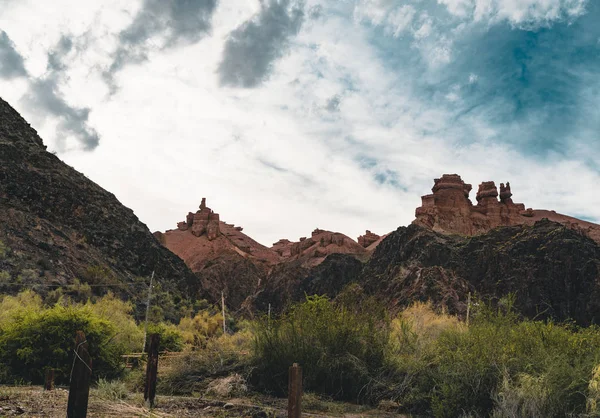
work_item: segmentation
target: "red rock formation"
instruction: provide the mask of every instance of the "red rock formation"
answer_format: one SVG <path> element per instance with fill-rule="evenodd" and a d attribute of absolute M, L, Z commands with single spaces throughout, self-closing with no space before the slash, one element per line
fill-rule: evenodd
<path fill-rule="evenodd" d="M 182 259 L 195 272 L 202 270 L 208 262 L 224 255 L 231 254 L 241 256 L 261 265 L 273 265 L 278 263 L 282 260 L 277 253 L 260 244 L 241 232 L 244 228 L 220 221 L 220 216 L 206 205 L 206 199 L 203 198 L 198 211 L 194 213 L 188 213 L 185 221 L 177 223 L 177 229 L 167 231 L 163 233 L 158 232 L 154 235 L 162 244 Z"/>
<path fill-rule="evenodd" d="M 193 235 L 199 237 L 203 235 L 207 236 L 209 240 L 214 240 L 220 235 L 219 220 L 219 214 L 215 213 L 209 208 L 206 205 L 206 198 L 203 198 L 198 211 L 193 215 L 190 211 L 186 217 L 186 221 L 177 224 L 179 230 L 184 231 L 190 228 Z"/>
<path fill-rule="evenodd" d="M 359 236 L 357 240 L 359 245 L 360 245 L 365 248 L 369 247 L 369 246 L 378 241 L 378 240 L 382 237 L 376 234 L 375 234 L 368 230 L 367 229 L 365 235 L 363 235 Z"/>
<path fill-rule="evenodd" d="M 525 204 L 513 203 L 510 183 L 500 183 L 500 194 L 493 181 L 484 182 L 480 184 L 476 195 L 477 205 L 473 205 L 469 199 L 470 185 L 464 183 L 458 174 L 444 174 L 442 178 L 434 180 L 433 194 L 422 196 L 422 206 L 415 210 L 416 219 L 412 222 L 443 233 L 453 233 L 467 235 L 475 235 L 484 233 L 496 227 L 526 224 L 532 224 L 544 218 L 561 223 L 571 228 L 579 230 L 600 242 L 600 226 L 551 211 L 541 210 L 525 209 Z"/>
<path fill-rule="evenodd" d="M 284 262 L 296 260 L 300 260 L 304 266 L 314 266 L 319 264 L 330 254 L 338 253 L 349 254 L 353 254 L 359 257 L 364 257 L 371 253 L 355 241 L 343 234 L 324 230 L 317 228 L 311 233 L 311 237 L 301 237 L 296 243 L 286 239 L 279 240 L 270 248 L 282 257 Z"/>

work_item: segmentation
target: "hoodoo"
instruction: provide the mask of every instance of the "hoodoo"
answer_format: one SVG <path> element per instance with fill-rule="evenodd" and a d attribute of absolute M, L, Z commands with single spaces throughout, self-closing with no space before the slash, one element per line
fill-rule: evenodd
<path fill-rule="evenodd" d="M 458 174 L 445 174 L 440 178 L 434 180 L 433 193 L 422 196 L 422 205 L 416 209 L 414 224 L 426 227 L 438 232 L 465 235 L 480 235 L 500 226 L 531 225 L 544 218 L 564 225 L 570 228 L 582 232 L 600 243 L 600 226 L 595 224 L 557 213 L 553 211 L 526 208 L 524 204 L 513 202 L 510 182 L 500 184 L 500 192 L 493 180 L 480 183 L 476 196 L 477 205 L 473 205 L 469 197 L 472 186 L 464 182 Z"/>

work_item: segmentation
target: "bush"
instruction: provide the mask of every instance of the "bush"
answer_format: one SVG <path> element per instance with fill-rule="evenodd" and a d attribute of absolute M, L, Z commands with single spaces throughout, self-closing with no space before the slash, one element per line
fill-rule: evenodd
<path fill-rule="evenodd" d="M 67 382 L 72 364 L 75 331 L 81 330 L 85 333 L 93 363 L 93 377 L 116 377 L 122 373 L 121 355 L 129 351 L 139 350 L 142 342 L 142 334 L 129 314 L 131 310 L 131 304 L 116 299 L 111 293 L 93 304 L 89 302 L 84 305 L 72 304 L 61 296 L 53 307 L 44 306 L 41 297 L 32 291 L 25 291 L 15 296 L 5 296 L 0 302 L 0 366 L 0 381 L 9 382 L 20 379 L 36 383 L 42 382 L 46 368 L 54 368 L 58 383 Z"/>
<path fill-rule="evenodd" d="M 136 352 L 140 350 L 143 342 L 143 332 L 133 319 L 133 305 L 129 302 L 122 301 L 110 292 L 108 294 L 94 302 L 96 303 L 87 302 L 86 307 L 93 313 L 99 317 L 107 320 L 114 325 L 117 331 L 113 338 L 112 342 L 122 347 L 129 352 Z"/>
<path fill-rule="evenodd" d="M 205 391 L 215 378 L 222 378 L 238 373 L 245 381 L 250 367 L 248 356 L 252 341 L 252 334 L 246 329 L 231 335 L 226 334 L 216 338 L 209 339 L 204 347 L 191 351 L 186 351 L 184 355 L 175 359 L 171 366 L 164 372 L 159 380 L 157 391 L 163 394 L 188 395 Z"/>
<path fill-rule="evenodd" d="M 287 394 L 288 367 L 297 362 L 303 367 L 303 388 L 308 391 L 331 396 L 335 399 L 355 400 L 361 398 L 367 398 L 368 388 L 384 363 L 385 351 L 389 336 L 389 323 L 382 309 L 376 309 L 374 303 L 366 301 L 362 304 L 363 308 L 350 309 L 343 305 L 330 302 L 327 298 L 318 296 L 309 296 L 305 302 L 292 307 L 290 311 L 279 319 L 272 321 L 265 320 L 258 322 L 255 331 L 253 382 L 260 388 L 278 395 Z"/>
<path fill-rule="evenodd" d="M 109 381 L 103 378 L 99 378 L 97 385 L 97 391 L 96 393 L 99 398 L 112 401 L 116 401 L 124 399 L 127 397 L 128 391 L 125 383 L 119 380 Z"/>
<path fill-rule="evenodd" d="M 426 373 L 421 390 L 430 392 L 430 408 L 435 417 L 454 417 L 466 413 L 478 416 L 528 416 L 559 417 L 585 413 L 589 387 L 598 354 L 598 346 L 600 334 L 596 328 L 578 329 L 568 324 L 560 325 L 549 322 L 521 320 L 510 309 L 493 311 L 485 307 L 468 329 L 454 329 L 442 333 L 436 342 L 434 363 Z"/>
<path fill-rule="evenodd" d="M 188 346 L 192 348 L 204 347 L 209 339 L 222 334 L 223 317 L 220 313 L 212 314 L 208 311 L 205 310 L 197 313 L 193 318 L 187 317 L 182 318 L 178 326 L 178 328 L 182 335 L 184 343 Z"/>
<path fill-rule="evenodd" d="M 150 344 L 150 336 L 153 334 L 159 334 L 160 338 L 159 347 L 159 351 L 167 351 L 178 352 L 183 350 L 184 344 L 183 336 L 179 329 L 175 325 L 164 322 L 158 323 L 148 323 L 147 327 L 146 342 L 145 349 L 147 350 Z M 140 329 L 143 329 L 144 325 L 140 323 Z"/>
<path fill-rule="evenodd" d="M 97 377 L 117 377 L 122 371 L 120 356 L 125 353 L 125 347 L 111 342 L 117 331 L 115 326 L 107 320 L 99 317 L 91 312 L 89 308 L 79 306 L 67 307 L 57 305 L 51 308 L 40 310 L 25 308 L 14 313 L 10 320 L 3 322 L 0 326 L 0 361 L 6 368 L 4 379 L 22 378 L 33 383 L 42 383 L 46 368 L 55 368 L 58 383 L 68 381 L 72 364 L 75 332 L 80 329 L 85 333 L 93 363 L 93 375 Z"/>

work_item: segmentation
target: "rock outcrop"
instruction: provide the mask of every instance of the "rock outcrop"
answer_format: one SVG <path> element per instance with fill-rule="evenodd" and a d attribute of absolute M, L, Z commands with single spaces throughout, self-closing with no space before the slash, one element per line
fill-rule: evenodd
<path fill-rule="evenodd" d="M 513 203 L 510 183 L 501 183 L 499 192 L 494 181 L 483 182 L 479 185 L 476 197 L 477 204 L 473 205 L 469 197 L 472 186 L 464 182 L 458 174 L 445 174 L 440 178 L 434 180 L 433 194 L 422 196 L 422 206 L 417 208 L 415 212 L 416 218 L 412 223 L 443 233 L 450 233 L 466 235 L 476 235 L 484 233 L 500 226 L 532 225 L 536 222 L 545 218 L 562 224 L 576 230 L 583 232 L 600 243 L 600 226 L 589 222 L 583 221 L 551 211 L 526 208 L 523 203 Z"/>
<path fill-rule="evenodd" d="M 217 239 L 221 232 L 220 229 L 220 219 L 219 215 L 206 206 L 206 198 L 202 198 L 202 200 L 199 209 L 196 213 L 189 212 L 186 217 L 186 221 L 177 223 L 177 226 L 180 231 L 185 231 L 190 229 L 192 234 L 198 237 L 204 235 L 211 241 Z"/>
<path fill-rule="evenodd" d="M 381 239 L 381 236 L 375 234 L 368 230 L 367 229 L 365 235 L 362 235 L 357 238 L 358 244 L 365 248 L 369 247 L 374 243 Z"/>
<path fill-rule="evenodd" d="M 224 255 L 235 254 L 252 262 L 267 266 L 276 264 L 281 261 L 277 253 L 257 242 L 242 232 L 243 228 L 221 221 L 220 216 L 206 205 L 206 198 L 202 198 L 199 210 L 195 213 L 189 212 L 185 221 L 177 223 L 177 229 L 167 231 L 162 233 L 156 231 L 155 235 L 163 245 L 176 254 L 195 272 L 203 270 L 208 263 Z"/>
<path fill-rule="evenodd" d="M 359 258 L 364 258 L 369 253 L 364 247 L 344 234 L 324 230 L 317 228 L 312 232 L 310 237 L 301 237 L 296 243 L 285 239 L 280 240 L 271 247 L 285 262 L 300 260 L 304 266 L 315 266 L 323 262 L 328 255 L 333 254 L 351 254 Z"/>
<path fill-rule="evenodd" d="M 600 245 L 585 235 L 564 225 L 547 220 L 541 220 L 531 225 L 502 227 L 471 237 L 443 234 L 414 224 L 394 231 L 379 245 L 365 266 L 358 281 L 368 295 L 374 295 L 394 312 L 416 301 L 429 301 L 456 314 L 465 314 L 468 292 L 483 298 L 495 300 L 510 293 L 515 295 L 517 309 L 526 316 L 559 320 L 573 319 L 580 324 L 600 323 Z"/>

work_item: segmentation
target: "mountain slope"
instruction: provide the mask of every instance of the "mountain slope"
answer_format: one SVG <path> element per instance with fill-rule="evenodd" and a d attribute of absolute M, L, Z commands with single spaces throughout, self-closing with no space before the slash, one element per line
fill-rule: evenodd
<path fill-rule="evenodd" d="M 443 234 L 415 225 L 399 228 L 388 236 L 377 248 L 363 270 L 359 280 L 368 294 L 376 295 L 392 309 L 398 309 L 416 300 L 431 300 L 439 306 L 444 306 L 454 313 L 465 313 L 468 293 L 473 292 L 485 298 L 498 298 L 511 293 L 515 294 L 517 309 L 529 317 L 549 317 L 559 320 L 573 319 L 580 324 L 600 323 L 600 245 L 581 232 L 547 219 L 534 224 L 496 228 L 487 233 L 471 237 Z"/>
<path fill-rule="evenodd" d="M 6 249 L 0 263 L 3 273 L 0 291 L 16 292 L 22 287 L 33 285 L 42 293 L 55 286 L 71 285 L 77 279 L 98 288 L 119 290 L 123 289 L 132 294 L 139 293 L 136 283 L 147 289 L 148 276 L 155 270 L 158 283 L 165 289 L 173 289 L 182 294 L 195 294 L 198 290 L 196 278 L 179 258 L 163 247 L 131 210 L 125 207 L 110 193 L 100 187 L 47 151 L 41 139 L 23 118 L 0 98 L 0 240 Z"/>

